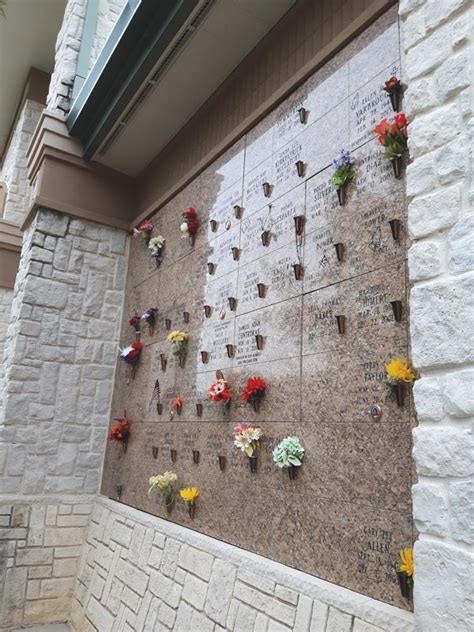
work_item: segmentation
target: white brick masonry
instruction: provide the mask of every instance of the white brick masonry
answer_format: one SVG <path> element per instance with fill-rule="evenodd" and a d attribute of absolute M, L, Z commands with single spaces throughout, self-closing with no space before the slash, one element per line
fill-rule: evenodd
<path fill-rule="evenodd" d="M 29 198 L 29 185 L 27 177 L 27 165 L 26 152 L 43 107 L 44 106 L 27 98 L 19 115 L 13 135 L 1 169 L 0 180 L 6 182 L 6 196 L 3 219 L 18 225 L 22 223 L 26 212 Z"/>
<path fill-rule="evenodd" d="M 84 502 L 78 503 L 73 500 L 74 504 L 10 504 L 0 505 L 0 593 L 3 597 L 0 607 L 0 629 L 5 630 L 15 626 L 67 621 L 70 615 L 71 597 L 81 551 L 81 544 L 85 537 L 93 504 Z"/>
<path fill-rule="evenodd" d="M 98 630 L 102 632 L 121 631 L 136 632 L 172 630 L 176 632 L 291 632 L 392 632 L 413 630 L 412 614 L 237 548 L 201 534 L 100 497 L 94 507 L 74 591 L 70 622 L 78 632 Z"/>
<path fill-rule="evenodd" d="M 407 174 L 407 192 L 413 197 L 409 206 L 409 230 L 413 243 L 409 255 L 410 278 L 414 285 L 410 299 L 413 362 L 423 376 L 415 385 L 415 402 L 420 426 L 414 430 L 414 456 L 420 481 L 413 488 L 414 519 L 420 536 L 415 546 L 415 621 L 418 632 L 465 632 L 474 629 L 472 592 L 473 552 L 474 497 L 472 435 L 474 376 L 474 287 L 473 140 L 474 125 L 472 84 L 473 44 L 473 5 L 469 0 L 401 0 L 400 7 L 404 78 L 407 85 L 404 107 L 409 119 L 409 144 L 412 161 Z"/>
<path fill-rule="evenodd" d="M 126 253 L 126 234 L 122 231 L 70 218 L 64 215 L 40 209 L 25 235 L 5 348 L 5 387 L 3 415 L 0 421 L 0 450 L 7 451 L 0 474 L 0 494 L 18 493 L 31 494 L 94 493 L 98 490 L 117 352 L 119 325 L 123 300 L 127 260 Z"/>

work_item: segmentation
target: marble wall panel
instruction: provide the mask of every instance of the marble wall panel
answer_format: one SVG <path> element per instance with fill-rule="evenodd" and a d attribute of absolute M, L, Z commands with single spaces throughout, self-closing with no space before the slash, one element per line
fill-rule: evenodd
<path fill-rule="evenodd" d="M 359 88 L 350 96 L 349 103 L 350 141 L 351 150 L 374 138 L 373 129 L 383 118 L 391 119 L 395 115 L 388 95 L 383 88 L 385 82 L 392 76 L 400 77 L 400 64 L 394 63 L 381 73 Z"/>
<path fill-rule="evenodd" d="M 399 595 L 394 565 L 400 549 L 414 541 L 409 495 L 412 479 L 410 430 L 414 423 L 411 394 L 401 409 L 386 386 L 384 363 L 394 356 L 409 356 L 404 182 L 394 179 L 392 168 L 370 131 L 379 118 L 391 114 L 382 83 L 400 69 L 396 24 L 370 41 L 363 34 L 321 69 L 154 215 L 155 233 L 167 237 L 163 263 L 158 270 L 141 240 L 131 240 L 126 304 L 121 339 L 124 344 L 134 338 L 127 321 L 134 310 L 141 312 L 155 303 L 160 311 L 153 337 L 143 328 L 144 355 L 133 381 L 127 366 L 117 367 L 112 418 L 127 414 L 135 421 L 127 452 L 110 443 L 107 448 L 102 491 L 117 499 L 117 485 L 123 485 L 121 501 L 373 597 L 406 608 Z M 202 490 L 194 523 L 180 500 L 168 517 L 158 496 L 148 496 L 148 477 L 170 469 L 178 474 L 177 488 L 194 484 Z M 288 434 L 298 435 L 307 451 L 296 482 L 274 466 L 271 450 Z M 251 474 L 247 457 L 234 449 L 232 430 L 237 423 L 258 423 L 264 430 L 256 474 Z M 356 161 L 356 176 L 348 188 L 345 206 L 340 206 L 331 182 L 332 162 L 342 148 L 352 148 Z M 167 342 L 166 318 L 190 335 L 185 367 L 180 367 Z M 240 397 L 246 380 L 255 374 L 267 380 L 267 390 L 258 413 Z M 191 205 L 197 209 L 201 223 L 194 247 L 179 235 L 180 214 Z M 222 370 L 234 396 L 229 407 L 209 401 L 208 389 Z M 158 378 L 163 408 L 160 416 L 151 395 Z M 294 216 L 305 215 L 305 233 L 296 239 Z M 394 242 L 388 221 L 401 220 L 401 239 Z M 402 301 L 402 322 L 395 322 L 390 301 Z M 171 400 L 177 394 L 183 398 L 182 414 L 171 413 Z M 293 266 L 297 261 L 304 265 L 304 279 L 296 281 Z M 294 163 L 301 159 L 307 164 L 304 178 L 299 178 Z M 308 110 L 307 122 L 301 123 L 297 109 L 302 105 Z M 344 244 L 343 261 L 337 261 L 335 243 Z M 336 318 L 345 315 L 345 332 L 339 334 Z M 270 245 L 262 245 L 261 232 L 271 231 Z M 271 197 L 264 197 L 263 181 L 272 184 Z M 233 205 L 243 206 L 242 219 L 235 219 Z M 266 284 L 265 297 L 258 297 L 257 282 Z M 258 351 L 255 335 L 263 335 L 264 348 Z M 369 414 L 374 404 L 381 408 L 380 418 Z M 237 262 L 231 257 L 233 245 L 241 250 Z M 227 457 L 224 472 L 219 467 L 218 455 Z M 216 263 L 215 275 L 208 274 L 207 262 Z M 228 357 L 226 345 L 235 345 L 235 357 Z M 236 311 L 230 309 L 228 297 L 237 298 Z M 160 353 L 168 359 L 166 370 L 161 369 Z M 210 218 L 218 222 L 217 232 L 210 231 Z M 192 450 L 200 451 L 199 464 L 193 462 Z M 203 305 L 212 306 L 210 318 L 204 316 Z M 202 363 L 201 350 L 209 353 L 208 363 Z M 177 450 L 176 464 L 171 461 L 170 449 Z M 184 311 L 189 312 L 189 323 L 184 323 Z"/>

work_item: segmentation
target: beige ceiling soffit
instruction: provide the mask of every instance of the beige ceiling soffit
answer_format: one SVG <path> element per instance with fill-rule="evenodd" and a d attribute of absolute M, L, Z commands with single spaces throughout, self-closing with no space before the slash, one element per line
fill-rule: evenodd
<path fill-rule="evenodd" d="M 44 106 L 46 102 L 50 80 L 50 74 L 32 67 L 31 67 L 25 83 L 23 91 L 13 118 L 8 134 L 3 153 L 0 160 L 0 164 L 3 163 L 3 160 L 8 151 L 19 117 L 26 100 L 32 100 Z"/>
<path fill-rule="evenodd" d="M 140 198 L 137 200 L 138 214 L 131 223 L 130 228 L 135 226 L 158 210 L 168 202 L 200 173 L 229 148 L 241 137 L 251 129 L 319 68 L 392 6 L 396 3 L 396 0 L 375 0 L 368 9 L 362 13 L 345 29 L 326 46 L 322 49 L 289 80 L 278 89 L 269 99 L 256 109 L 236 128 L 230 133 L 210 152 L 164 194 L 140 210 L 142 206 Z M 159 174 L 153 168 L 158 155 L 152 162 L 137 178 L 137 190 L 141 191 L 143 179 L 149 182 L 143 187 L 148 189 L 148 183 L 159 179 Z"/>
<path fill-rule="evenodd" d="M 17 226 L 0 218 L 0 287 L 13 289 L 19 265 L 20 256 L 22 245 L 22 233 Z"/>

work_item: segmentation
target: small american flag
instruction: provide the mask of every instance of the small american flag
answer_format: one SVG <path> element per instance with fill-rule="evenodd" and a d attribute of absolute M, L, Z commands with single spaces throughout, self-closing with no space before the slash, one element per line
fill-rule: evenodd
<path fill-rule="evenodd" d="M 158 404 L 160 397 L 160 393 L 161 393 L 160 389 L 159 380 L 157 380 L 156 379 L 154 388 L 151 397 L 150 404 L 154 402 L 155 400 Z"/>

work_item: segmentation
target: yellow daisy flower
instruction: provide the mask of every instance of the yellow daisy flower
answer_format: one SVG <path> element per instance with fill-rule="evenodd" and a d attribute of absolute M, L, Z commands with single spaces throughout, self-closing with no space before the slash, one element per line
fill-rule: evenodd
<path fill-rule="evenodd" d="M 385 365 L 386 373 L 392 378 L 397 381 L 402 381 L 408 383 L 413 382 L 416 378 L 416 374 L 412 368 L 410 367 L 408 359 L 403 360 L 400 358 L 396 358 L 389 363 Z"/>
<path fill-rule="evenodd" d="M 414 571 L 413 548 L 407 547 L 400 551 L 400 558 L 399 571 L 410 577 L 414 577 Z"/>
<path fill-rule="evenodd" d="M 185 488 L 179 491 L 180 495 L 186 503 L 187 502 L 194 502 L 195 500 L 199 495 L 199 489 L 195 487 L 190 487 L 192 488 Z"/>

